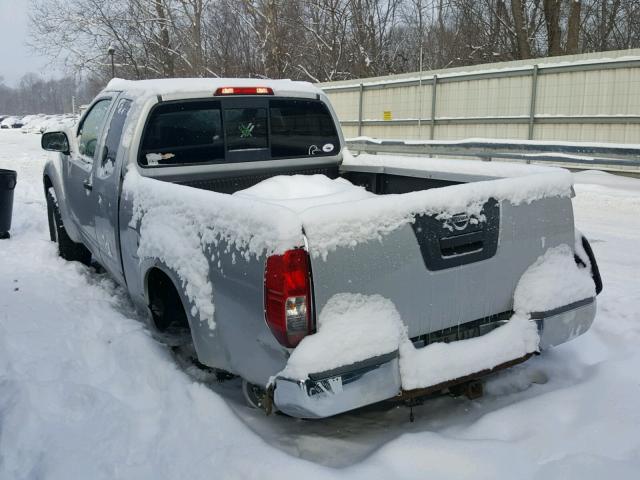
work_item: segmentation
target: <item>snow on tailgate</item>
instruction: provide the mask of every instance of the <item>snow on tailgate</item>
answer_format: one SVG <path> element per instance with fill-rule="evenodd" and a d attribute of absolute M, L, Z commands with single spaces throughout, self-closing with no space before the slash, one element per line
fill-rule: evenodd
<path fill-rule="evenodd" d="M 331 180 L 322 175 L 304 176 L 280 176 L 265 180 L 248 189 L 236 192 L 235 196 L 276 204 L 298 212 L 300 220 L 310 241 L 309 250 L 312 255 L 326 258 L 329 252 L 339 247 L 354 247 L 360 243 L 379 239 L 384 235 L 414 221 L 415 215 L 440 215 L 442 219 L 463 212 L 478 216 L 485 202 L 490 198 L 507 201 L 516 205 L 554 196 L 567 197 L 571 195 L 573 182 L 571 174 L 563 169 L 510 166 L 509 174 L 526 175 L 518 177 L 476 182 L 402 194 L 374 195 L 342 179 Z M 457 161 L 447 161 L 451 171 L 456 169 Z"/>
<path fill-rule="evenodd" d="M 328 253 L 339 247 L 354 247 L 359 243 L 378 239 L 402 226 L 413 222 L 416 215 L 438 215 L 442 218 L 448 218 L 456 214 L 465 212 L 471 215 L 480 216 L 483 205 L 491 198 L 501 201 L 507 201 L 514 205 L 525 204 L 547 197 L 571 197 L 573 181 L 570 171 L 559 170 L 552 173 L 542 173 L 519 177 L 476 182 L 402 194 L 381 195 L 349 203 L 348 208 L 340 204 L 331 204 L 307 209 L 300 214 L 306 233 L 310 239 L 310 253 L 315 256 L 322 256 L 325 260 Z"/>

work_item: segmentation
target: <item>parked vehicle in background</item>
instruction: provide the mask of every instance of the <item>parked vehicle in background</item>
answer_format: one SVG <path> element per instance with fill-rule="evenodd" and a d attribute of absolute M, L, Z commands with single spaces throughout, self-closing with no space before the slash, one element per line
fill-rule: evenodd
<path fill-rule="evenodd" d="M 596 296 L 602 286 L 595 259 L 586 239 L 574 229 L 571 199 L 573 177 L 565 170 L 529 166 L 365 155 L 354 158 L 346 151 L 337 118 L 324 92 L 308 83 L 279 80 L 182 79 L 132 82 L 113 81 L 94 100 L 76 127 L 43 134 L 42 148 L 60 153 L 46 164 L 43 177 L 51 237 L 63 258 L 88 263 L 93 257 L 124 287 L 141 310 L 145 311 L 152 334 L 171 345 L 192 345 L 199 363 L 242 378 L 245 396 L 252 405 L 277 408 L 290 415 L 308 418 L 325 417 L 391 398 L 409 398 L 446 390 L 522 361 L 543 349 L 566 342 L 590 328 L 596 312 Z"/>
<path fill-rule="evenodd" d="M 0 123 L 0 128 L 7 129 L 20 128 L 23 126 L 22 117 L 11 116 L 6 118 Z"/>
<path fill-rule="evenodd" d="M 22 121 L 23 125 L 21 128 L 21 132 L 26 134 L 27 133 L 36 133 L 36 126 L 44 119 L 45 115 L 43 114 L 36 114 L 32 115 L 28 115 L 23 117 Z"/>
<path fill-rule="evenodd" d="M 56 130 L 64 129 L 77 123 L 78 116 L 73 114 L 63 114 L 53 115 L 38 114 L 34 115 L 28 115 L 22 119 L 23 126 L 21 128 L 22 133 L 29 133 L 40 134 L 49 129 Z"/>

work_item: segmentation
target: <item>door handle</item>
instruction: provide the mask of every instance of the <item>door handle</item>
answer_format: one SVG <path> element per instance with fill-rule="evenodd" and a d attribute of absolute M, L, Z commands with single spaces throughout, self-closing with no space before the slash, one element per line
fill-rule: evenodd
<path fill-rule="evenodd" d="M 92 187 L 92 183 L 88 180 L 84 180 L 83 185 L 84 189 L 88 191 L 92 191 L 93 185 Z"/>

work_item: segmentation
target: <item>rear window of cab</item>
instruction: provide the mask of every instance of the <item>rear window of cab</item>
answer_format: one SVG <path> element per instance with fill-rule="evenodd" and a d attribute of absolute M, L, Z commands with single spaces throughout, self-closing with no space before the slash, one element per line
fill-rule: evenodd
<path fill-rule="evenodd" d="M 290 98 L 267 98 L 246 97 L 163 102 L 153 108 L 148 118 L 143 134 L 138 159 L 140 165 L 146 167 L 226 163 L 336 155 L 340 151 L 339 137 L 331 115 L 326 105 L 318 100 Z"/>

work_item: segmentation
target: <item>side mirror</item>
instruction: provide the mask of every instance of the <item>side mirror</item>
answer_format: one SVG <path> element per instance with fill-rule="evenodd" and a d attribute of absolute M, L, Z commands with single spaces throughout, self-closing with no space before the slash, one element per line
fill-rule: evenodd
<path fill-rule="evenodd" d="M 70 151 L 69 141 L 67 136 L 64 132 L 57 131 L 53 132 L 47 132 L 42 135 L 41 140 L 41 146 L 44 150 L 58 152 L 69 155 Z"/>

